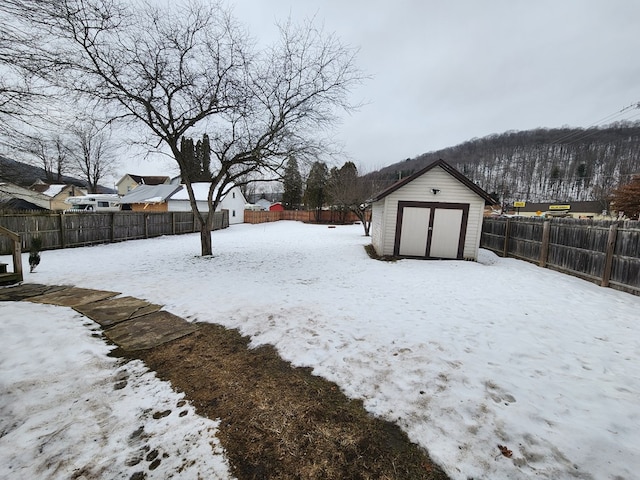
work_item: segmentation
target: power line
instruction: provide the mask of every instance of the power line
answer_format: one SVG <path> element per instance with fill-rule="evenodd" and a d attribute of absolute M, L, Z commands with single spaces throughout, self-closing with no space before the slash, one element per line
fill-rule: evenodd
<path fill-rule="evenodd" d="M 636 109 L 640 109 L 640 101 L 629 105 L 616 112 L 608 115 L 585 128 L 587 130 L 597 126 L 605 122 L 611 122 L 615 119 L 624 115 L 628 110 L 636 108 Z M 555 140 L 552 144 L 569 143 L 574 143 L 596 133 L 596 131 L 586 131 L 582 130 L 577 132 L 573 132 L 566 135 Z M 633 117 L 640 115 L 638 114 Z"/>

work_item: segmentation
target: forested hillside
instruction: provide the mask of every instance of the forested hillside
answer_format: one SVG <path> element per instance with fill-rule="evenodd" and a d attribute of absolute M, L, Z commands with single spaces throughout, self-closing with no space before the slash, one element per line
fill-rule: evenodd
<path fill-rule="evenodd" d="M 80 187 L 87 188 L 87 182 L 72 176 L 64 175 L 58 176 L 39 167 L 16 161 L 0 155 L 0 182 L 9 182 L 27 188 L 39 181 L 50 184 L 54 183 L 70 185 L 75 185 Z M 114 193 L 114 189 L 100 185 L 97 186 L 97 193 Z"/>
<path fill-rule="evenodd" d="M 459 170 L 488 192 L 496 195 L 500 202 L 526 201 L 533 202 L 602 200 L 608 196 L 612 189 L 631 180 L 633 174 L 640 174 L 640 122 L 631 123 L 627 122 L 599 128 L 581 129 L 564 128 L 509 132 L 471 140 L 460 145 L 434 152 L 430 152 L 387 167 L 377 172 L 389 182 L 402 178 L 441 158 Z"/>
<path fill-rule="evenodd" d="M 48 183 L 62 183 L 86 187 L 86 182 L 74 177 L 64 175 L 59 177 L 53 176 L 42 168 L 16 161 L 0 155 L 0 180 L 7 181 L 23 187 L 29 187 L 39 180 Z"/>

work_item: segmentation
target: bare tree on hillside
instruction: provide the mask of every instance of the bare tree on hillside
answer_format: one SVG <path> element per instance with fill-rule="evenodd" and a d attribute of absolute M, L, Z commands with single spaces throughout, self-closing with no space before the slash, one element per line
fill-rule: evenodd
<path fill-rule="evenodd" d="M 50 33 L 51 37 L 28 61 L 39 64 L 38 72 L 57 85 L 88 96 L 115 109 L 119 118 L 131 120 L 145 128 L 150 144 L 167 149 L 180 167 L 193 210 L 200 225 L 202 254 L 211 255 L 212 215 L 204 215 L 198 210 L 181 149 L 181 138 L 200 133 L 209 134 L 212 154 L 212 181 L 209 193 L 209 212 L 213 212 L 223 195 L 237 182 L 259 172 L 279 171 L 289 154 L 305 156 L 317 153 L 323 147 L 316 134 L 334 122 L 336 110 L 353 108 L 347 99 L 348 91 L 363 78 L 354 65 L 354 53 L 332 36 L 325 35 L 311 24 L 297 26 L 287 23 L 280 28 L 280 41 L 265 51 L 256 52 L 248 35 L 220 5 L 194 0 L 186 4 L 171 4 L 164 8 L 119 0 L 6 0 L 5 10 L 13 13 L 14 20 L 24 22 L 24 28 Z"/>
<path fill-rule="evenodd" d="M 36 165 L 42 168 L 45 172 L 46 177 L 49 182 L 60 182 L 64 174 L 66 174 L 69 168 L 69 147 L 61 135 L 47 136 L 42 135 L 26 140 L 27 144 L 26 150 L 35 158 Z"/>

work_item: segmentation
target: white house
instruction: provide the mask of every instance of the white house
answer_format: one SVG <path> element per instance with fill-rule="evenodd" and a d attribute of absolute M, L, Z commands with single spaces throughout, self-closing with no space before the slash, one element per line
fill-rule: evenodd
<path fill-rule="evenodd" d="M 455 169 L 442 160 L 438 160 L 412 175 L 398 182 L 375 196 L 372 200 L 372 244 L 378 255 L 426 259 L 463 259 L 476 260 L 478 255 L 485 203 L 496 203 L 488 194 Z"/>
<path fill-rule="evenodd" d="M 244 211 L 246 200 L 239 187 L 234 186 L 222 198 L 215 211 L 229 210 L 229 225 L 233 224 L 244 223 Z M 191 211 L 187 189 L 184 187 L 169 197 L 167 201 L 168 211 Z M 201 212 L 208 212 L 208 207 L 207 199 L 209 189 L 211 184 L 206 182 L 192 183 L 198 210 Z M 216 194 L 214 191 L 214 199 Z"/>

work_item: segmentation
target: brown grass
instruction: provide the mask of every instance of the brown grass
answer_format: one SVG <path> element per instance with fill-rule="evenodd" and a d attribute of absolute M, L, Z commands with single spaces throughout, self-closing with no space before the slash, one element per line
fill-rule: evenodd
<path fill-rule="evenodd" d="M 390 262 L 394 262 L 398 260 L 399 259 L 398 257 L 390 256 L 382 256 L 378 255 L 374 248 L 372 244 L 369 244 L 364 247 L 366 252 L 370 258 L 377 260 Z"/>
<path fill-rule="evenodd" d="M 196 333 L 162 346 L 137 354 L 162 379 L 170 381 L 176 389 L 183 391 L 201 415 L 221 420 L 219 437 L 231 464 L 233 473 L 239 480 L 260 479 L 447 479 L 446 475 L 429 458 L 425 451 L 409 441 L 405 434 L 394 424 L 374 418 L 365 411 L 360 401 L 347 399 L 336 385 L 312 374 L 309 369 L 295 368 L 280 358 L 272 347 L 248 348 L 248 340 L 236 331 L 210 324 L 202 324 Z"/>

